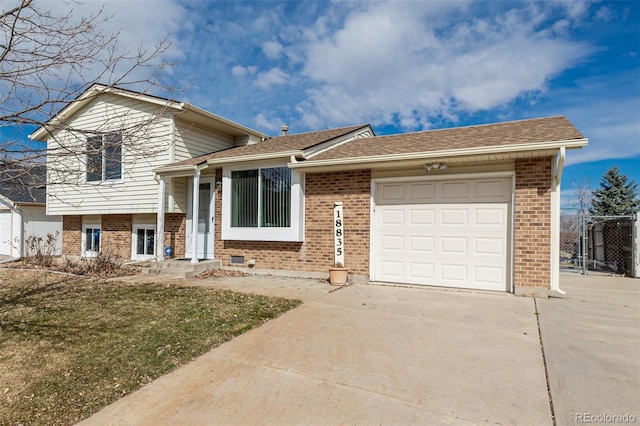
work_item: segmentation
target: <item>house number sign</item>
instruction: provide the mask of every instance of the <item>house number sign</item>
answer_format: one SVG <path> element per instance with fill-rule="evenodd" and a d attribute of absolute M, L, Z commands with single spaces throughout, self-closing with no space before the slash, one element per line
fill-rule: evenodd
<path fill-rule="evenodd" d="M 342 202 L 334 202 L 334 247 L 335 266 L 340 265 L 344 268 L 344 232 L 343 228 L 344 224 L 343 215 L 343 209 Z"/>

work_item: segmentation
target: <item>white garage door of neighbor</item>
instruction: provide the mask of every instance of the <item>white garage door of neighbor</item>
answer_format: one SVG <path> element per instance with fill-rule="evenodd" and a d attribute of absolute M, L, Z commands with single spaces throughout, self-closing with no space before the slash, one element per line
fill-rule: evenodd
<path fill-rule="evenodd" d="M 374 212 L 374 280 L 379 281 L 502 291 L 509 291 L 509 273 L 508 263 L 509 209 L 511 194 L 511 178 L 486 178 L 484 179 L 377 183 L 376 206 Z"/>
<path fill-rule="evenodd" d="M 0 211 L 0 255 L 12 255 L 11 242 L 11 211 L 6 210 L 4 211 Z"/>

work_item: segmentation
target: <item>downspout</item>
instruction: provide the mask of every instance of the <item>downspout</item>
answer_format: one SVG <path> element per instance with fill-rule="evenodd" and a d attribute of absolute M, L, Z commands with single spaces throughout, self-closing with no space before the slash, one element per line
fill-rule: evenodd
<path fill-rule="evenodd" d="M 566 149 L 562 145 L 556 157 L 553 169 L 552 184 L 551 207 L 551 280 L 550 290 L 557 295 L 563 296 L 567 293 L 559 288 L 560 275 L 559 271 L 560 267 L 559 263 L 560 259 L 560 205 L 561 201 L 560 192 L 560 187 L 563 168 L 566 156 Z"/>

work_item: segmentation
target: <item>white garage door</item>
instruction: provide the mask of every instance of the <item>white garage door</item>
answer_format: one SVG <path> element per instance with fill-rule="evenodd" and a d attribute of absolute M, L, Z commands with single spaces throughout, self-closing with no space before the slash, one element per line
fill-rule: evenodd
<path fill-rule="evenodd" d="M 374 240 L 373 279 L 379 281 L 504 291 L 509 289 L 508 246 L 511 191 L 510 178 L 488 178 L 471 180 L 445 180 L 441 181 L 378 183 L 376 189 L 376 205 L 374 213 Z"/>
<path fill-rule="evenodd" d="M 12 255 L 11 242 L 11 211 L 7 210 L 0 210 L 0 255 Z"/>

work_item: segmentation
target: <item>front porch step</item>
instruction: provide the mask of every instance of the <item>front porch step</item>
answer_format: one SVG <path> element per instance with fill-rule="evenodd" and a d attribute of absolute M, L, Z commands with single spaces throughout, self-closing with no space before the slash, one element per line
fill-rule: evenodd
<path fill-rule="evenodd" d="M 221 268 L 221 261 L 208 259 L 201 260 L 197 263 L 191 263 L 191 259 L 173 259 L 160 262 L 156 262 L 149 268 L 143 268 L 142 272 L 143 274 L 152 275 L 169 278 L 192 278 L 196 275 L 206 270 L 213 269 L 217 269 Z"/>

